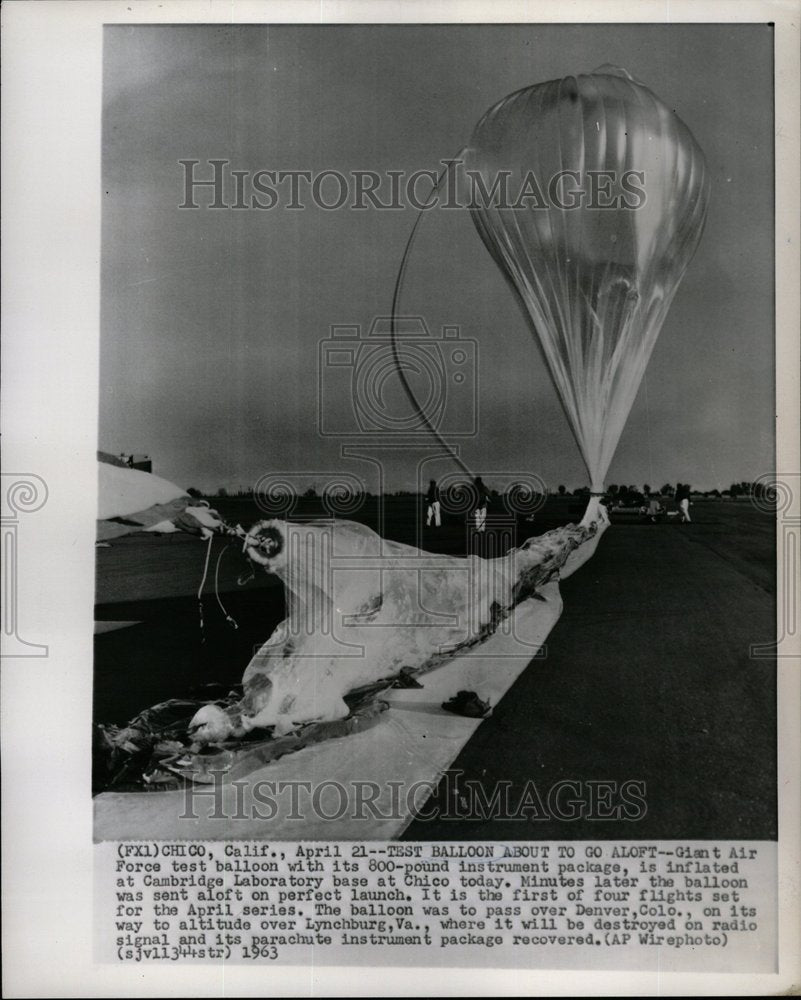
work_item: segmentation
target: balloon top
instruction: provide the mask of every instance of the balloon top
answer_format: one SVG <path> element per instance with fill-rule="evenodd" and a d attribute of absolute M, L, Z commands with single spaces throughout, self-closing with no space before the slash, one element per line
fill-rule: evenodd
<path fill-rule="evenodd" d="M 482 241 L 517 294 L 546 359 L 555 386 L 587 466 L 593 493 L 599 493 L 668 308 L 701 237 L 709 196 L 709 179 L 702 150 L 674 110 L 623 68 L 605 65 L 592 72 L 546 81 L 508 95 L 488 110 L 476 125 L 464 157 L 466 176 L 480 178 L 482 198 L 474 197 L 470 212 Z"/>

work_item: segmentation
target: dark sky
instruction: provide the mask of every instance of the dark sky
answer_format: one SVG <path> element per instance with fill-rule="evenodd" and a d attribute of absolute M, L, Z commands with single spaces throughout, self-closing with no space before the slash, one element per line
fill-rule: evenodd
<path fill-rule="evenodd" d="M 773 300 L 772 30 L 760 25 L 510 26 L 372 26 L 117 26 L 105 28 L 104 181 L 101 344 L 100 448 L 151 453 L 156 472 L 183 485 L 205 488 L 251 484 L 266 472 L 306 472 L 320 484 L 337 468 L 369 477 L 369 466 L 339 457 L 342 440 L 318 434 L 318 353 L 333 324 L 363 324 L 389 312 L 395 274 L 415 214 L 410 207 L 400 211 L 306 210 L 182 211 L 183 159 L 201 160 L 198 174 L 210 175 L 207 159 L 224 158 L 237 170 L 430 170 L 464 146 L 481 114 L 507 93 L 531 84 L 611 63 L 625 67 L 679 113 L 704 150 L 713 186 L 706 231 L 665 324 L 606 481 L 658 485 L 679 479 L 705 489 L 759 476 L 773 468 Z M 534 471 L 552 488 L 589 481 L 538 349 L 514 298 L 483 246 L 467 213 L 434 211 L 423 221 L 401 304 L 405 312 L 423 315 L 433 332 L 450 323 L 477 346 L 478 435 L 462 443 L 462 455 L 492 485 L 507 473 Z M 382 455 L 388 489 L 412 485 L 421 449 Z M 346 401 L 335 394 L 330 421 L 343 420 Z M 446 462 L 431 475 L 454 471 Z"/>

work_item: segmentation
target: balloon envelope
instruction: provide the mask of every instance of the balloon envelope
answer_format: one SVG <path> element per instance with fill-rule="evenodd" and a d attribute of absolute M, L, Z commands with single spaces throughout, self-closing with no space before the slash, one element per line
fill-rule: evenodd
<path fill-rule="evenodd" d="M 672 298 L 701 237 L 710 188 L 702 152 L 690 132 L 674 112 L 623 70 L 605 67 L 593 73 L 539 84 L 509 95 L 489 110 L 477 125 L 463 160 L 471 191 L 471 215 L 483 241 L 521 299 L 546 358 L 554 382 L 596 491 L 603 490 L 603 482 Z"/>

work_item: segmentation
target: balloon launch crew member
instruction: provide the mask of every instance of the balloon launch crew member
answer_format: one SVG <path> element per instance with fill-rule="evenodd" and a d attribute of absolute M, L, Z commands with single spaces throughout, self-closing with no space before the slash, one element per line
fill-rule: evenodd
<path fill-rule="evenodd" d="M 426 496 L 427 509 L 426 522 L 426 527 L 432 527 L 432 521 L 435 527 L 441 526 L 441 510 L 439 492 L 436 481 L 432 479 L 429 484 L 428 490 Z"/>
<path fill-rule="evenodd" d="M 680 516 L 680 523 L 692 523 L 689 512 L 690 494 L 690 488 L 689 484 L 683 484 L 679 483 L 677 486 L 676 497 L 676 501 L 679 508 Z"/>
<path fill-rule="evenodd" d="M 489 493 L 480 476 L 475 479 L 474 486 L 477 497 L 477 505 L 474 511 L 474 525 L 476 532 L 484 533 L 486 529 L 486 525 L 487 513 L 490 500 Z"/>

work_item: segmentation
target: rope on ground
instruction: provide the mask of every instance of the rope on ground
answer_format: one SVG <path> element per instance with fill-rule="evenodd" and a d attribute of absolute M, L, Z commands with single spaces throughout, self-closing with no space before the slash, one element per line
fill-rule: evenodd
<path fill-rule="evenodd" d="M 221 600 L 219 592 L 219 573 L 222 557 L 231 545 L 226 545 L 219 553 L 216 563 L 214 579 L 214 585 L 215 597 L 218 605 L 226 620 L 234 629 L 238 629 L 238 623 L 227 611 Z"/>
<path fill-rule="evenodd" d="M 199 625 L 202 637 L 200 641 L 205 642 L 205 627 L 203 601 L 203 592 L 207 579 L 214 536 L 210 534 L 207 539 L 207 545 L 202 578 L 197 593 L 199 616 Z M 214 593 L 216 601 L 227 622 L 235 629 L 239 628 L 237 621 L 229 614 L 221 599 L 219 591 L 219 574 L 222 557 L 231 545 L 226 545 L 220 552 L 216 560 L 214 576 Z"/>
<path fill-rule="evenodd" d="M 207 539 L 207 545 L 203 571 L 201 581 L 197 593 L 199 620 L 199 626 L 201 634 L 201 642 L 205 642 L 205 626 L 203 610 L 203 591 L 206 581 L 208 572 L 213 536 L 209 535 Z"/>

